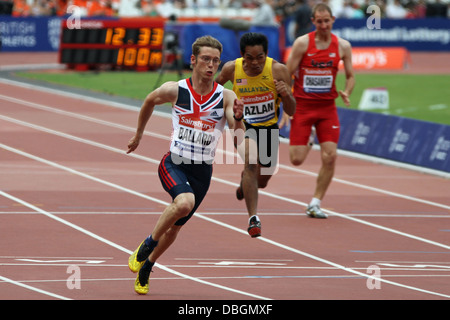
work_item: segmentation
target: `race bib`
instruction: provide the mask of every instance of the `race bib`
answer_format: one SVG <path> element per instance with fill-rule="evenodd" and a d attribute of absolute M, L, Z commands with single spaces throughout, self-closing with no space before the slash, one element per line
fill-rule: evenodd
<path fill-rule="evenodd" d="M 303 78 L 303 87 L 305 92 L 310 93 L 328 93 L 331 91 L 333 84 L 333 77 L 331 69 L 321 69 L 317 70 L 307 69 Z"/>
<path fill-rule="evenodd" d="M 244 104 L 244 118 L 246 122 L 250 124 L 254 123 L 258 123 L 265 122 L 275 117 L 275 106 L 276 106 L 273 92 L 266 93 L 249 97 L 244 96 L 240 98 Z"/>

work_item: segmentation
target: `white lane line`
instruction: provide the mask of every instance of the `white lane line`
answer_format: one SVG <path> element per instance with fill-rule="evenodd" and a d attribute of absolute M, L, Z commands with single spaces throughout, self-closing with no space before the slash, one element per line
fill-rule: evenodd
<path fill-rule="evenodd" d="M 155 212 L 149 211 L 100 211 L 51 211 L 52 214 L 59 215 L 161 215 L 160 211 Z M 401 218 L 440 219 L 446 219 L 450 218 L 450 215 L 446 214 L 437 215 L 413 214 L 351 214 L 347 213 L 346 216 L 361 217 L 379 217 L 396 219 Z M 198 213 L 207 216 L 249 216 L 246 211 L 242 211 L 229 212 L 232 210 L 224 212 L 204 212 L 198 211 Z M 297 216 L 299 215 L 298 211 L 294 212 L 261 212 L 257 214 L 260 216 Z M 35 215 L 40 214 L 32 211 L 0 211 L 0 215 Z M 88 209 L 94 209 L 96 208 L 90 207 Z M 81 209 L 84 207 L 76 207 Z M 142 210 L 146 210 L 144 207 Z"/>
<path fill-rule="evenodd" d="M 53 293 L 48 291 L 33 287 L 24 283 L 7 278 L 0 275 L 0 280 L 29 290 L 33 291 L 52 297 L 63 300 L 70 300 L 72 299 Z"/>
<path fill-rule="evenodd" d="M 352 269 L 302 251 L 282 244 L 264 237 L 259 237 L 258 240 L 309 258 L 334 267 L 350 273 L 396 286 L 428 294 L 450 298 L 450 295 L 448 295 L 398 283 L 384 279 L 375 277 Z M 81 172 L 53 162 L 2 144 L 0 144 L 0 147 L 15 153 L 34 160 L 72 173 L 83 177 L 109 186 L 125 192 L 129 192 L 143 198 L 160 203 L 168 204 L 167 202 L 157 199 L 101 179 L 96 178 Z M 114 243 L 88 231 L 65 220 L 43 210 L 37 207 L 0 190 L 0 194 L 25 206 L 73 228 L 103 242 L 127 253 L 131 254 L 132 252 Z M 226 287 L 207 282 L 181 273 L 159 264 L 157 264 L 158 267 L 171 273 L 191 280 L 238 293 L 264 300 L 269 298 L 262 297 Z M 235 227 L 199 214 L 194 215 L 194 216 L 243 234 L 247 235 L 247 232 Z"/>

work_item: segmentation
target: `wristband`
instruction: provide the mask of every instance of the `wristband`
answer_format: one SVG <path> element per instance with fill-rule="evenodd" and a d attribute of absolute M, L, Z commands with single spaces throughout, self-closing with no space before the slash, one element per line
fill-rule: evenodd
<path fill-rule="evenodd" d="M 243 114 L 240 118 L 236 118 L 236 117 L 233 113 L 233 117 L 236 121 L 240 121 L 244 118 Z"/>

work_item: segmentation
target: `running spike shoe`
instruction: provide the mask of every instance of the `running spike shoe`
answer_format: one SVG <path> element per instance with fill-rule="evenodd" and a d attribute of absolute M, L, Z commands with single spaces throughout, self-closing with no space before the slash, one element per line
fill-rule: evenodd
<path fill-rule="evenodd" d="M 309 217 L 314 218 L 326 219 L 328 217 L 326 213 L 324 213 L 318 205 L 313 205 L 315 206 L 308 206 L 306 210 L 306 213 Z"/>
<path fill-rule="evenodd" d="M 129 258 L 128 263 L 129 269 L 134 273 L 138 272 L 141 268 L 150 254 L 152 250 L 146 245 L 145 240 L 144 240 Z"/>
<path fill-rule="evenodd" d="M 149 281 L 151 269 L 149 270 L 143 270 L 146 268 L 143 268 L 139 270 L 139 271 L 135 281 L 134 288 L 135 292 L 141 295 L 146 295 L 149 291 Z"/>
<path fill-rule="evenodd" d="M 248 232 L 251 237 L 254 238 L 261 236 L 261 223 L 257 216 L 253 216 L 249 221 L 249 223 Z"/>

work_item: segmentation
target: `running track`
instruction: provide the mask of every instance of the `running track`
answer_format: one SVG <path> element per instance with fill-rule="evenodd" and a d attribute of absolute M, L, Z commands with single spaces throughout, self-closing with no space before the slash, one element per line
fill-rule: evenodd
<path fill-rule="evenodd" d="M 199 211 L 183 229 L 174 245 L 161 257 L 151 276 L 148 296 L 139 296 L 132 290 L 135 277 L 127 268 L 127 257 L 152 229 L 160 213 L 170 200 L 160 185 L 156 167 L 169 146 L 170 119 L 162 113 L 154 114 L 148 125 L 145 137 L 135 154 L 125 155 L 126 145 L 134 133 L 138 112 L 136 108 L 7 81 L 0 81 L 0 299 L 78 299 L 223 300 L 386 299 L 419 300 L 450 299 L 450 204 L 448 175 L 442 177 L 340 155 L 335 177 L 323 205 L 330 217 L 326 220 L 309 219 L 304 214 L 305 202 L 311 198 L 319 165 L 319 153 L 314 149 L 304 166 L 294 167 L 289 164 L 287 144 L 281 144 L 279 171 L 260 194 L 259 210 L 263 228 L 263 238 L 251 239 L 246 232 L 247 218 L 244 203 L 236 200 L 234 195 L 243 165 L 231 154 L 219 152 L 218 157 L 224 164 L 216 164 L 210 191 Z"/>

